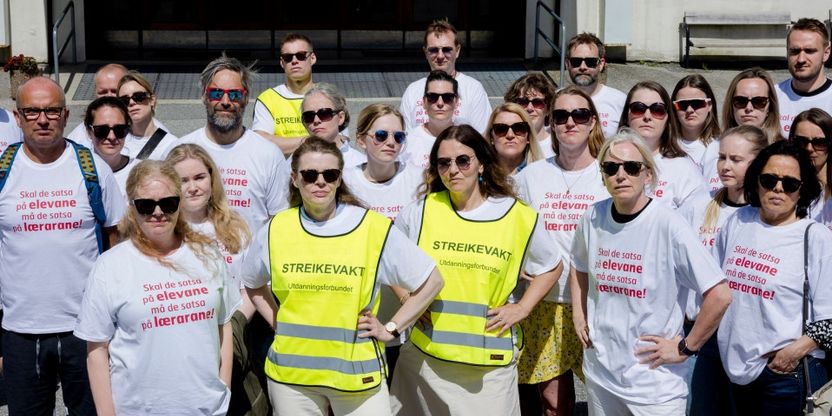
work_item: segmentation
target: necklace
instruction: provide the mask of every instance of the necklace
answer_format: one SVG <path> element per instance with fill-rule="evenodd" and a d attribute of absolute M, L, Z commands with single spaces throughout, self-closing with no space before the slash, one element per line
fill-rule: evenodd
<path fill-rule="evenodd" d="M 570 185 L 566 179 L 564 171 L 565 171 L 561 164 L 557 162 L 557 158 L 554 161 L 556 165 L 560 168 L 560 172 L 567 189 L 565 195 L 571 195 L 571 188 L 578 183 L 583 175 L 587 170 L 585 167 L 583 170 L 578 176 L 572 184 Z"/>

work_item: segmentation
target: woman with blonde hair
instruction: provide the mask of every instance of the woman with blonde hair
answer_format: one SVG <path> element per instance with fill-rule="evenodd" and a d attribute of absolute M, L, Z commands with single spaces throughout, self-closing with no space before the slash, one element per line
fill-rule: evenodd
<path fill-rule="evenodd" d="M 525 109 L 514 103 L 503 103 L 494 110 L 489 118 L 486 133 L 486 138 L 494 149 L 497 156 L 497 162 L 502 166 L 504 170 L 512 175 L 518 173 L 529 164 L 543 158 L 543 154 L 535 137 L 535 133 L 531 127 L 531 121 Z"/>
<path fill-rule="evenodd" d="M 755 67 L 741 71 L 733 78 L 726 92 L 723 106 L 722 121 L 725 130 L 740 125 L 752 125 L 761 129 L 766 133 L 770 143 L 784 139 L 781 132 L 778 102 L 773 80 L 768 72 L 761 68 Z"/>
<path fill-rule="evenodd" d="M 598 156 L 605 186 L 612 197 L 592 205 L 579 222 L 572 245 L 572 260 L 575 270 L 571 283 L 574 326 L 584 348 L 583 370 L 586 378 L 589 414 L 645 414 L 684 415 L 688 390 L 685 379 L 688 366 L 682 363 L 700 348 L 716 329 L 723 312 L 730 302 L 730 291 L 715 261 L 698 241 L 695 233 L 682 217 L 664 204 L 654 203 L 646 189 L 654 185 L 658 178 L 653 152 L 635 131 L 624 128 L 605 143 Z M 687 336 L 683 334 L 683 300 L 690 289 L 703 296 L 700 317 Z"/>
<path fill-rule="evenodd" d="M 577 87 L 570 86 L 555 93 L 552 113 L 547 116 L 552 122 L 554 157 L 531 164 L 515 177 L 519 196 L 544 217 L 546 231 L 565 254 L 569 252 L 579 219 L 589 206 L 598 201 L 609 198 L 609 194 L 603 184 L 596 157 L 605 140 L 596 109 L 590 97 Z M 582 348 L 573 327 L 569 279 L 572 268 L 564 262 L 564 269 L 557 283 L 526 319 L 520 322 L 525 336 L 525 345 L 518 359 L 521 404 L 524 410 L 541 413 L 537 403 L 541 402 L 544 414 L 572 414 L 575 401 L 573 373 L 582 379 Z M 524 386 L 531 385 L 532 391 Z"/>
<path fill-rule="evenodd" d="M 289 209 L 277 213 L 266 226 L 258 232 L 250 249 L 244 279 L 248 294 L 259 311 L 276 329 L 265 367 L 269 379 L 268 388 L 275 415 L 328 415 L 330 407 L 334 415 L 386 415 L 390 413 L 390 401 L 386 381 L 384 343 L 393 340 L 427 308 L 444 284 L 434 262 L 383 216 L 363 207 L 342 180 L 343 154 L 335 143 L 313 136 L 306 139 L 293 153 Z M 385 325 L 378 320 L 379 292 L 381 284 L 400 287 L 411 294 Z M 268 301 L 275 296 L 279 299 L 280 307 Z"/>
<path fill-rule="evenodd" d="M 169 133 L 168 129 L 155 118 L 156 98 L 151 84 L 146 78 L 137 72 L 129 72 L 118 83 L 118 98 L 127 106 L 132 122 L 130 129 L 130 133 L 125 141 L 125 147 L 132 158 L 140 160 L 148 159 L 161 160 L 169 148 L 175 144 L 177 137 Z"/>
<path fill-rule="evenodd" d="M 758 128 L 750 125 L 744 125 L 731 128 L 723 132 L 719 140 L 719 152 L 716 166 L 723 186 L 712 198 L 703 198 L 683 207 L 680 212 L 697 232 L 701 242 L 706 249 L 712 250 L 718 233 L 731 215 L 748 204 L 745 195 L 745 172 L 756 156 L 769 143 L 766 134 Z M 730 382 L 722 366 L 716 338 L 713 334 L 701 348 L 694 363 L 691 377 L 689 401 L 691 416 L 720 414 L 733 406 L 730 395 Z M 690 295 L 686 307 L 686 318 L 692 323 L 696 319 L 702 298 Z"/>
<path fill-rule="evenodd" d="M 88 370 L 97 412 L 102 415 L 151 413 L 164 414 L 226 414 L 230 398 L 228 387 L 231 381 L 231 316 L 240 304 L 240 296 L 213 239 L 192 230 L 179 211 L 182 193 L 179 176 L 172 167 L 158 161 L 143 161 L 135 166 L 128 177 L 127 193 L 132 205 L 118 227 L 125 241 L 100 256 L 90 275 L 75 334 L 88 342 Z"/>

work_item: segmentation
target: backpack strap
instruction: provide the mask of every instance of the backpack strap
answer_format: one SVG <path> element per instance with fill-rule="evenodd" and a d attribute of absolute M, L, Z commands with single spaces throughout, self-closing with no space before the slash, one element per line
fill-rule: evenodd
<path fill-rule="evenodd" d="M 150 155 L 156 148 L 163 138 L 167 135 L 166 131 L 160 128 L 157 128 L 153 135 L 149 139 L 135 158 L 141 160 L 147 159 Z"/>
<path fill-rule="evenodd" d="M 98 241 L 99 253 L 102 253 L 104 248 L 103 233 L 103 225 L 106 221 L 106 213 L 104 207 L 102 190 L 91 150 L 71 140 L 66 139 L 74 148 L 80 169 L 81 169 L 88 195 L 90 206 L 93 212 L 96 223 L 95 229 L 96 235 Z"/>
<path fill-rule="evenodd" d="M 14 158 L 15 160 L 16 155 L 22 144 L 21 142 L 11 144 L 5 149 L 0 157 L 0 190 L 1 192 L 7 180 Z"/>

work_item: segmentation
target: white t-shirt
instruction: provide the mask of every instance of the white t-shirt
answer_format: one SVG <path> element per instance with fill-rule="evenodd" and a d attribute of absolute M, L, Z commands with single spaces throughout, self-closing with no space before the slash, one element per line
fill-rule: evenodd
<path fill-rule="evenodd" d="M 88 135 L 86 127 L 82 119 L 80 123 L 70 132 L 67 138 L 75 142 L 91 149 L 93 148 L 92 137 Z M 153 121 L 156 126 L 170 133 L 170 130 L 164 124 L 154 117 Z M 129 150 L 125 143 L 125 147 L 122 149 L 122 153 L 128 156 L 135 156 L 130 154 L 129 155 Z"/>
<path fill-rule="evenodd" d="M 0 196 L 0 284 L 5 315 L 2 324 L 4 329 L 27 334 L 42 334 L 70 331 L 74 329 L 88 275 L 98 254 L 98 243 L 95 231 L 96 224 L 80 167 L 73 147 L 67 143 L 64 152 L 55 162 L 40 164 L 30 160 L 23 148 L 18 151 Z M 125 211 L 125 203 L 109 165 L 93 154 L 102 192 L 102 200 L 107 217 L 104 227 L 112 227 L 120 221 Z"/>
<path fill-rule="evenodd" d="M 208 268 L 185 243 L 166 259 L 181 269 L 176 271 L 139 252 L 130 240 L 114 247 L 99 258 L 91 272 L 75 333 L 78 338 L 94 342 L 109 342 L 110 372 L 113 400 L 117 414 L 188 414 L 225 415 L 230 401 L 230 391 L 219 377 L 220 357 L 220 343 L 218 327 L 228 322 L 241 303 L 240 296 L 217 251 Z"/>
<path fill-rule="evenodd" d="M 783 348 L 802 335 L 802 308 L 804 273 L 804 231 L 813 220 L 804 219 L 782 226 L 770 226 L 760 221 L 759 208 L 745 207 L 729 218 L 717 237 L 715 253 L 728 279 L 732 295 L 732 301 L 724 315 L 718 331 L 718 340 L 723 366 L 732 382 L 743 385 L 750 383 L 760 375 L 768 361 L 764 354 Z M 809 321 L 832 320 L 832 231 L 816 224 L 810 231 L 808 261 L 809 291 L 811 302 Z M 814 350 L 811 354 L 822 358 L 820 350 Z"/>
<path fill-rule="evenodd" d="M 591 97 L 599 116 L 604 135 L 608 138 L 613 136 L 617 133 L 620 118 L 626 103 L 626 94 L 614 88 L 605 85 L 601 85 L 601 89 Z"/>
<path fill-rule="evenodd" d="M 23 134 L 17 123 L 16 119 L 11 111 L 0 108 L 0 153 L 10 144 L 20 142 L 23 140 Z"/>
<path fill-rule="evenodd" d="M 363 153 L 355 147 L 351 146 L 349 142 L 344 142 L 340 148 L 342 155 L 344 159 L 344 164 L 345 168 L 359 165 L 367 162 L 367 158 L 365 153 Z"/>
<path fill-rule="evenodd" d="M 776 85 L 776 90 L 779 108 L 781 131 L 784 137 L 789 137 L 789 130 L 796 116 L 803 111 L 816 107 L 821 109 L 832 115 L 832 81 L 827 78 L 826 84 L 817 90 L 807 95 L 802 95 L 793 90 L 791 83 L 793 78 L 789 78 Z"/>
<path fill-rule="evenodd" d="M 235 254 L 230 253 L 224 245 L 219 241 L 216 242 L 222 255 L 222 258 L 227 267 L 230 274 L 235 280 L 239 280 L 241 261 L 247 248 L 243 248 L 239 253 Z M 200 223 L 189 223 L 189 225 L 193 230 L 215 239 L 216 233 L 214 225 L 209 219 Z M 241 282 L 237 281 L 237 286 L 242 287 Z"/>
<path fill-rule="evenodd" d="M 210 155 L 218 167 L 228 199 L 229 205 L 241 215 L 252 230 L 258 229 L 268 221 L 271 216 L 289 205 L 286 197 L 288 193 L 289 179 L 287 175 L 286 160 L 278 147 L 251 130 L 246 129 L 241 137 L 232 144 L 224 145 L 217 144 L 206 135 L 205 128 L 200 128 L 179 139 L 178 144 L 193 143 L 202 146 Z"/>
<path fill-rule="evenodd" d="M 555 156 L 555 153 L 552 144 L 553 137 L 550 133 L 546 138 L 542 139 L 538 139 L 538 144 L 541 150 L 543 155 L 543 159 L 547 159 Z"/>
<path fill-rule="evenodd" d="M 658 169 L 658 184 L 656 189 L 651 191 L 649 196 L 668 205 L 673 209 L 677 209 L 687 201 L 701 194 L 707 194 L 704 179 L 699 168 L 687 157 L 667 158 L 658 154 L 653 156 Z"/>
<path fill-rule="evenodd" d="M 177 137 L 168 132 L 165 135 L 155 148 L 146 159 L 149 160 L 163 160 L 165 155 L 169 152 L 169 150 L 179 144 L 177 141 Z M 131 157 L 132 158 L 136 158 L 149 140 L 152 135 L 147 137 L 139 137 L 129 133 L 125 139 L 125 144 L 122 153 Z"/>
<path fill-rule="evenodd" d="M 594 203 L 610 197 L 602 181 L 598 162 L 594 161 L 584 169 L 573 171 L 563 170 L 555 161 L 553 157 L 530 164 L 515 177 L 517 191 L 521 198 L 538 211 L 543 220 L 544 227 L 563 253 L 569 253 L 577 225 L 586 210 Z M 547 295 L 544 300 L 552 302 L 569 304 L 571 300 L 570 290 L 568 285 L 570 265 L 564 262 L 563 272 L 559 278 L 558 282 Z"/>
<path fill-rule="evenodd" d="M 653 343 L 638 340 L 641 335 L 654 335 L 670 339 L 681 334 L 688 289 L 703 293 L 724 279 L 714 259 L 697 240 L 695 233 L 680 215 L 662 204 L 652 202 L 632 221 L 622 224 L 613 220 L 611 213 L 612 198 L 594 204 L 580 221 L 572 249 L 572 261 L 577 271 L 588 273 L 587 318 L 590 338 L 594 347 L 584 350 L 584 373 L 587 379 L 622 399 L 640 404 L 656 404 L 687 396 L 688 390 L 685 382 L 689 363 L 669 364 L 651 370 L 648 364 L 640 364 L 634 349 Z"/>
<path fill-rule="evenodd" d="M 706 151 L 706 147 L 704 143 L 699 139 L 691 140 L 691 141 L 681 138 L 677 142 L 680 146 L 685 152 L 688 156 L 701 171 L 702 167 L 702 160 L 704 156 Z"/>
<path fill-rule="evenodd" d="M 523 265 L 523 269 L 528 275 L 535 276 L 553 270 L 561 260 L 566 253 L 562 253 L 546 231 L 542 219 L 539 215 L 526 251 Z M 475 221 L 492 221 L 502 218 L 509 210 L 515 201 L 513 198 L 489 198 L 477 208 L 469 211 L 456 211 L 459 216 L 465 219 Z M 395 225 L 405 233 L 413 242 L 418 242 L 422 221 L 422 215 L 424 204 L 424 199 L 420 199 L 404 208 L 395 221 Z"/>
<path fill-rule="evenodd" d="M 403 208 L 416 200 L 417 187 L 422 183 L 422 170 L 409 166 L 405 163 L 399 162 L 397 172 L 393 178 L 384 183 L 371 183 L 364 174 L 362 165 L 346 168 L 344 172 L 344 180 L 352 193 L 362 201 L 366 203 L 370 209 L 393 220 Z"/>
<path fill-rule="evenodd" d="M 824 225 L 832 230 L 832 199 L 825 201 L 820 211 L 813 219 L 818 222 Z"/>
<path fill-rule="evenodd" d="M 254 117 L 251 129 L 263 131 L 274 135 L 275 127 L 275 121 L 274 117 L 269 110 L 260 100 L 256 100 L 254 110 Z M 281 84 L 273 88 L 278 94 L 287 99 L 303 99 L 304 95 L 302 94 L 294 94 L 285 84 Z"/>
<path fill-rule="evenodd" d="M 481 133 L 485 131 L 492 109 L 486 91 L 480 82 L 473 78 L 457 71 L 455 78 L 458 82 L 459 104 L 454 114 L 454 125 L 469 124 Z M 400 106 L 400 111 L 405 121 L 405 128 L 409 131 L 428 121 L 428 117 L 423 107 L 422 102 L 425 91 L 426 77 L 425 77 L 411 83 L 404 92 Z"/>
<path fill-rule="evenodd" d="M 423 170 L 429 167 L 429 156 L 436 139 L 424 126 L 423 123 L 408 130 L 407 135 L 406 147 L 399 156 L 399 160 L 405 161 L 408 165 L 417 167 Z"/>
<path fill-rule="evenodd" d="M 715 194 L 723 186 L 719 177 L 717 165 L 719 154 L 719 140 L 714 139 L 706 148 L 701 160 L 702 173 L 706 183 L 706 188 L 711 195 Z"/>
<path fill-rule="evenodd" d="M 117 171 L 113 172 L 113 174 L 116 180 L 119 190 L 124 198 L 125 201 L 127 201 L 126 184 L 130 172 L 134 166 L 141 161 L 137 159 L 131 158 L 130 159 L 127 164 L 122 168 Z"/>
<path fill-rule="evenodd" d="M 383 247 L 377 273 L 379 283 L 390 286 L 397 286 L 412 292 L 422 286 L 436 266 L 434 261 L 411 241 L 398 229 L 392 226 Z M 258 288 L 270 282 L 269 240 L 268 236 L 269 226 L 268 224 L 258 231 L 243 261 L 242 272 L 243 283 L 250 288 Z M 310 234 L 323 237 L 342 235 L 356 228 L 367 210 L 360 207 L 343 204 L 339 204 L 336 209 L 336 215 L 331 219 L 319 222 L 311 220 L 302 209 L 301 221 L 302 227 Z"/>

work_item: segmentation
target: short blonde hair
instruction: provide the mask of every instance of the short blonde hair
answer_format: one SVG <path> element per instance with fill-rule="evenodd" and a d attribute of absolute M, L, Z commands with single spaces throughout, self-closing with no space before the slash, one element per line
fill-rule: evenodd
<path fill-rule="evenodd" d="M 651 174 L 651 180 L 649 186 L 651 190 L 657 187 L 659 171 L 652 153 L 649 149 L 644 140 L 635 130 L 627 127 L 622 127 L 616 134 L 606 141 L 600 150 L 597 159 L 601 164 L 609 153 L 615 156 L 613 149 L 615 146 L 626 143 L 632 144 L 642 156 L 644 165 Z"/>

